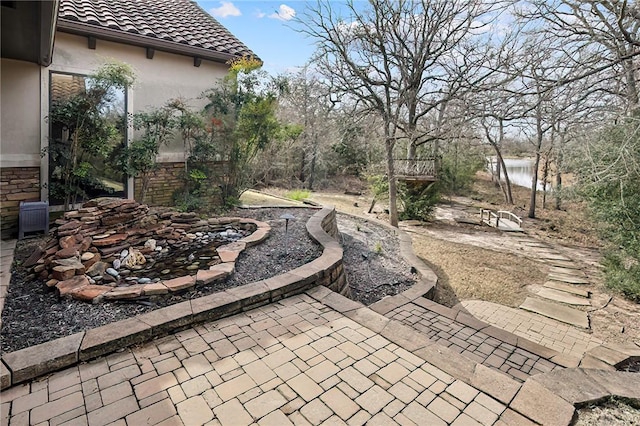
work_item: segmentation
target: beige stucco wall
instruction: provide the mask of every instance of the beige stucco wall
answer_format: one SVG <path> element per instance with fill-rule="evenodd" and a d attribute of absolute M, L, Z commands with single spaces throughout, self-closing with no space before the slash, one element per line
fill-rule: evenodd
<path fill-rule="evenodd" d="M 0 132 L 0 167 L 40 167 L 40 149 L 41 144 L 40 131 L 40 66 L 32 63 L 7 59 L 0 59 L 1 80 L 0 87 L 1 109 Z"/>
<path fill-rule="evenodd" d="M 52 65 L 44 72 L 61 71 L 88 74 L 96 70 L 102 64 L 110 59 L 126 62 L 134 68 L 137 78 L 136 84 L 129 93 L 130 113 L 141 111 L 153 106 L 161 106 L 171 99 L 180 97 L 187 100 L 189 105 L 201 108 L 205 102 L 198 98 L 204 90 L 215 86 L 218 80 L 226 74 L 228 67 L 224 64 L 203 60 L 199 68 L 193 65 L 193 57 L 178 55 L 156 51 L 153 59 L 147 59 L 145 48 L 114 43 L 97 39 L 96 50 L 88 49 L 86 37 L 57 32 Z M 168 147 L 162 147 L 159 161 L 182 161 L 182 145 L 177 142 Z"/>

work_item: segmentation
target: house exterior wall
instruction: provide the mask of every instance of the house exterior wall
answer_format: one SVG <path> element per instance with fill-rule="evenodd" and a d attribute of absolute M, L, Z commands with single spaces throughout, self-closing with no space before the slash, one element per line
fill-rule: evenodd
<path fill-rule="evenodd" d="M 0 85 L 1 109 L 2 113 L 0 131 L 1 144 L 0 167 L 4 168 L 17 167 L 40 167 L 40 69 L 39 65 L 27 62 L 8 59 L 1 59 L 0 65 L 1 79 Z"/>
<path fill-rule="evenodd" d="M 54 49 L 53 61 L 47 71 L 73 72 L 83 74 L 89 74 L 97 69 L 108 60 L 115 60 L 127 63 L 133 67 L 136 75 L 136 83 L 129 93 L 129 112 L 134 113 L 161 106 L 171 99 L 182 98 L 192 107 L 199 108 L 205 105 L 205 101 L 198 98 L 204 90 L 214 87 L 217 83 L 228 71 L 228 65 L 204 60 L 199 67 L 195 67 L 193 57 L 155 51 L 153 59 L 146 59 L 146 48 L 121 44 L 97 39 L 96 50 L 88 49 L 87 37 L 57 32 Z M 164 162 L 183 161 L 183 145 L 177 140 L 168 146 L 162 147 L 159 160 Z"/>
<path fill-rule="evenodd" d="M 159 167 L 150 174 L 148 188 L 143 201 L 146 204 L 160 206 L 171 206 L 173 203 L 173 194 L 176 189 L 179 188 L 182 182 L 184 171 L 184 162 L 164 162 L 157 165 Z M 142 182 L 141 178 L 135 178 L 135 199 L 140 202 L 142 199 Z"/>
<path fill-rule="evenodd" d="M 194 57 L 171 54 L 156 50 L 153 59 L 146 59 L 146 48 L 105 41 L 98 39 L 96 49 L 89 49 L 87 37 L 58 32 L 55 39 L 53 61 L 49 67 L 42 67 L 32 63 L 1 58 L 1 88 L 0 92 L 2 117 L 1 124 L 0 162 L 1 182 L 0 213 L 3 231 L 17 225 L 19 200 L 49 199 L 45 184 L 48 179 L 48 158 L 40 155 L 42 149 L 48 146 L 48 121 L 50 72 L 91 74 L 107 61 L 114 60 L 124 62 L 132 66 L 136 75 L 136 84 L 127 92 L 127 109 L 130 114 L 161 106 L 171 99 L 182 98 L 193 108 L 204 107 L 205 101 L 199 98 L 203 91 L 213 87 L 228 71 L 228 65 L 202 59 L 200 67 L 194 67 Z M 166 205 L 170 203 L 171 196 L 181 181 L 175 178 L 177 171 L 182 169 L 174 164 L 184 161 L 182 142 L 176 140 L 167 146 L 163 146 L 158 157 L 161 172 L 157 179 L 153 179 L 150 189 L 153 193 L 153 203 Z M 130 185 L 135 186 L 131 194 L 139 193 L 139 180 L 130 179 Z M 172 177 L 168 181 L 162 177 L 166 173 Z M 129 135 L 130 140 L 136 135 Z"/>
<path fill-rule="evenodd" d="M 158 166 L 149 176 L 148 188 L 144 200 L 145 204 L 157 206 L 174 206 L 174 191 L 182 186 L 184 171 L 184 162 L 161 162 Z M 228 171 L 228 166 L 223 162 L 213 162 L 208 165 L 208 171 L 209 179 L 203 184 L 207 187 L 209 194 L 203 197 L 210 206 L 220 206 L 222 202 L 221 192 L 218 187 L 223 180 L 223 175 Z M 142 199 L 142 178 L 135 178 L 135 199 L 140 202 Z"/>
<path fill-rule="evenodd" d="M 0 129 L 0 226 L 3 234 L 10 229 L 17 229 L 19 206 L 20 201 L 40 200 L 40 66 L 29 62 L 7 59 L 0 59 L 0 106 L 2 113 Z"/>

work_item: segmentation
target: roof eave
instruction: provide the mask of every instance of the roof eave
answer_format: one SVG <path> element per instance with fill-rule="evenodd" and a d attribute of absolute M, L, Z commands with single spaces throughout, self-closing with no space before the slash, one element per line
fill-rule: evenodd
<path fill-rule="evenodd" d="M 80 35 L 91 36 L 109 41 L 143 47 L 150 47 L 162 51 L 181 55 L 185 56 L 196 57 L 220 63 L 226 63 L 230 60 L 242 56 L 242 55 L 219 52 L 215 52 L 208 49 L 181 44 L 138 34 L 133 34 L 101 27 L 63 19 L 58 19 L 58 24 L 57 29 L 63 32 Z"/>
<path fill-rule="evenodd" d="M 40 3 L 41 13 L 41 24 L 39 64 L 44 66 L 48 66 L 52 63 L 56 27 L 59 5 L 59 0 L 54 0 L 51 2 L 44 2 Z"/>

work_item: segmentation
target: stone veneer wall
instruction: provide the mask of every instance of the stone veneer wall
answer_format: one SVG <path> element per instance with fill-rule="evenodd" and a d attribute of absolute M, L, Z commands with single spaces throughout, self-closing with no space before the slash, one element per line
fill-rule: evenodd
<path fill-rule="evenodd" d="M 19 206 L 21 201 L 40 201 L 40 171 L 39 167 L 15 167 L 13 168 L 0 168 L 0 213 L 1 229 L 3 233 L 10 230 L 17 230 L 18 226 Z"/>
<path fill-rule="evenodd" d="M 158 163 L 158 168 L 155 170 L 150 178 L 149 185 L 145 198 L 144 203 L 149 205 L 158 206 L 172 206 L 173 202 L 172 198 L 175 191 L 183 185 L 184 163 L 179 162 L 173 163 Z M 134 199 L 141 203 L 142 180 L 138 178 L 134 178 Z"/>
<path fill-rule="evenodd" d="M 152 175 L 150 179 L 149 186 L 145 198 L 144 203 L 152 206 L 174 206 L 173 197 L 175 191 L 183 186 L 184 162 L 170 162 L 166 163 L 157 163 L 158 167 Z M 213 162 L 210 168 L 213 173 L 209 180 L 208 184 L 211 188 L 215 188 L 219 184 L 215 182 L 225 173 L 226 168 L 223 162 Z M 136 201 L 141 202 L 142 180 L 139 178 L 134 178 L 134 197 Z M 212 191 L 213 193 L 209 202 L 214 205 L 221 205 L 222 201 L 218 192 Z"/>

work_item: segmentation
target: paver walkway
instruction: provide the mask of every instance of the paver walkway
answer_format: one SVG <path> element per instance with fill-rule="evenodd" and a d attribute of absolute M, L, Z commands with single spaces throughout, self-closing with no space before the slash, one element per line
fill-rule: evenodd
<path fill-rule="evenodd" d="M 536 314 L 486 301 L 464 301 L 460 303 L 470 314 L 479 319 L 507 331 L 530 340 L 557 351 L 580 358 L 589 350 L 602 344 L 602 341 L 574 327 Z"/>
<path fill-rule="evenodd" d="M 500 402 L 442 371 L 366 327 L 362 326 L 307 295 L 299 295 L 235 316 L 201 325 L 147 344 L 67 369 L 27 384 L 11 388 L 1 394 L 3 424 L 143 425 L 148 424 L 177 425 L 238 425 L 339 424 L 362 425 L 416 424 L 425 425 L 530 424 L 526 419 Z"/>
<path fill-rule="evenodd" d="M 497 337 L 492 336 L 483 331 L 440 314 L 429 309 L 430 301 L 417 299 L 415 303 L 411 303 L 401 306 L 386 314 L 388 318 L 400 321 L 423 333 L 436 343 L 448 347 L 474 361 L 503 372 L 515 379 L 522 382 L 532 375 L 549 372 L 562 367 L 527 350 L 520 348 Z M 425 305 L 421 306 L 422 301 Z"/>

